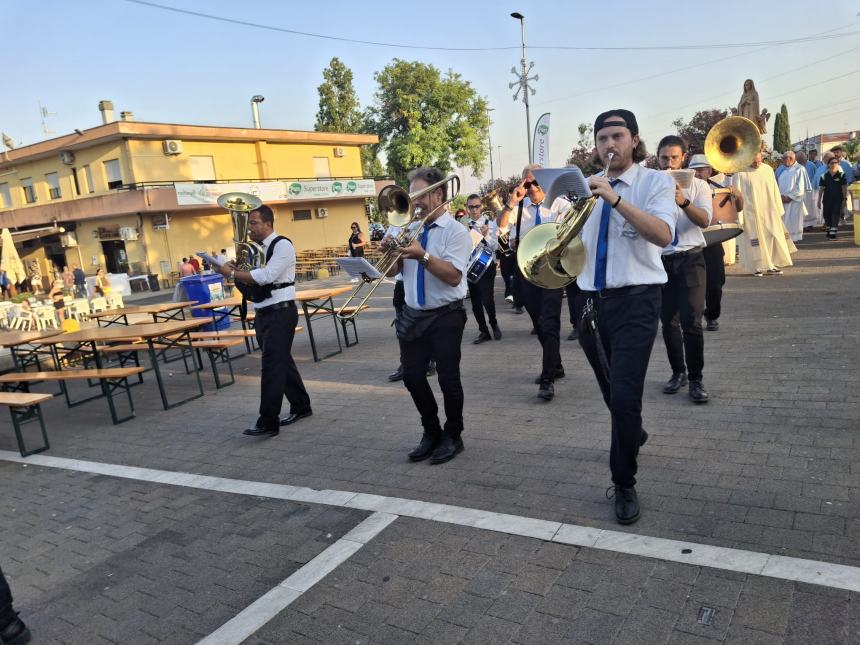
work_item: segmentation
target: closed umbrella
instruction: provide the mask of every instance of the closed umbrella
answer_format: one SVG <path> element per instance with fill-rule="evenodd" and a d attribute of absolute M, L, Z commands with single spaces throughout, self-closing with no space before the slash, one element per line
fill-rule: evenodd
<path fill-rule="evenodd" d="M 8 228 L 3 228 L 0 234 L 0 243 L 2 243 L 2 251 L 0 251 L 0 270 L 5 271 L 10 284 L 13 285 L 24 281 L 27 277 L 26 271 L 15 246 L 11 233 Z"/>

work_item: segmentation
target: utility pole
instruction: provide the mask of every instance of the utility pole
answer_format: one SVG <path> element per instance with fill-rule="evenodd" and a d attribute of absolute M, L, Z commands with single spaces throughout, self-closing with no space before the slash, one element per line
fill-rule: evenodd
<path fill-rule="evenodd" d="M 489 156 L 491 176 L 491 182 L 494 183 L 493 151 L 493 146 L 492 146 L 490 129 L 491 129 L 492 122 L 490 118 L 489 112 L 495 111 L 493 110 L 495 109 L 487 107 L 488 117 L 488 140 Z"/>
<path fill-rule="evenodd" d="M 513 100 L 517 100 L 519 94 L 522 89 L 522 99 L 525 106 L 527 127 L 527 140 L 529 164 L 533 163 L 533 154 L 531 140 L 531 133 L 529 103 L 529 92 L 534 96 L 535 90 L 529 85 L 529 81 L 537 81 L 539 78 L 537 74 L 532 77 L 528 76 L 534 66 L 534 62 L 529 62 L 527 67 L 525 50 L 524 31 L 524 15 L 518 12 L 514 12 L 509 15 L 515 19 L 519 20 L 521 29 L 521 48 L 522 54 L 520 64 L 520 72 L 517 72 L 516 67 L 512 67 L 511 72 L 517 77 L 517 81 L 508 84 L 510 89 L 517 87 L 517 89 L 513 96 Z"/>

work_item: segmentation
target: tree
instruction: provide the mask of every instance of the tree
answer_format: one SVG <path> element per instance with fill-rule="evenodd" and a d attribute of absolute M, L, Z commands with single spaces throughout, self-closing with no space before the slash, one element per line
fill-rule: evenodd
<path fill-rule="evenodd" d="M 594 145 L 593 126 L 586 123 L 580 123 L 578 126 L 579 137 L 576 147 L 571 151 L 566 164 L 579 167 L 585 176 L 589 176 L 594 174 L 600 169 L 594 162 Z"/>
<path fill-rule="evenodd" d="M 687 144 L 689 156 L 704 153 L 704 143 L 707 135 L 710 130 L 716 123 L 725 118 L 729 114 L 729 110 L 713 108 L 713 109 L 696 112 L 690 120 L 686 123 L 681 117 L 672 122 L 677 129 L 677 133 Z"/>
<path fill-rule="evenodd" d="M 483 169 L 489 121 L 486 101 L 477 94 L 471 84 L 452 71 L 443 76 L 433 65 L 395 59 L 374 77 L 378 84 L 374 105 L 366 113 L 368 128 L 379 137 L 381 150 L 385 153 L 388 170 L 398 184 L 405 186 L 407 171 L 420 166 L 435 166 L 447 173 L 456 165 L 469 167 L 477 177 Z"/>
<path fill-rule="evenodd" d="M 776 115 L 774 123 L 773 142 L 773 147 L 775 151 L 784 152 L 791 150 L 791 140 L 787 108 L 784 103 L 781 107 L 780 112 Z"/>
<path fill-rule="evenodd" d="M 324 82 L 318 87 L 319 99 L 319 107 L 316 117 L 315 130 L 322 132 L 353 133 L 361 131 L 362 117 L 357 96 L 353 86 L 353 72 L 336 57 L 330 60 L 328 67 L 322 71 Z"/>

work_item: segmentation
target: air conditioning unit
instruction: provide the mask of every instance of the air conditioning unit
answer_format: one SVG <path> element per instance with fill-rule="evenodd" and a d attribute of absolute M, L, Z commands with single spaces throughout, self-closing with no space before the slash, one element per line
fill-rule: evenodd
<path fill-rule="evenodd" d="M 182 153 L 182 140 L 164 140 L 163 143 L 163 151 L 165 155 L 174 155 Z"/>
<path fill-rule="evenodd" d="M 324 218 L 328 217 L 328 208 L 324 207 L 321 207 L 316 209 L 316 217 L 319 218 Z"/>
<path fill-rule="evenodd" d="M 78 245 L 75 234 L 71 232 L 60 234 L 60 243 L 63 248 L 70 248 L 75 247 Z"/>
<path fill-rule="evenodd" d="M 139 234 L 136 228 L 132 227 L 120 227 L 119 231 L 120 235 L 120 239 L 128 241 L 133 241 L 138 240 Z"/>
<path fill-rule="evenodd" d="M 152 230 L 169 230 L 170 219 L 168 213 L 156 215 L 152 215 Z"/>
<path fill-rule="evenodd" d="M 343 147 L 334 147 L 333 152 L 334 156 L 337 157 L 343 157 L 345 156 L 345 152 Z"/>
<path fill-rule="evenodd" d="M 62 164 L 68 165 L 72 165 L 75 161 L 75 156 L 74 152 L 70 151 L 62 151 L 59 156 Z"/>

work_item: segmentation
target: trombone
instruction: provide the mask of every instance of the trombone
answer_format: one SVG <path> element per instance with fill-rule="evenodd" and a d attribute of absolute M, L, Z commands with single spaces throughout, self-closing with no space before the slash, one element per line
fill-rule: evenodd
<path fill-rule="evenodd" d="M 338 319 L 343 321 L 352 320 L 364 307 L 376 289 L 399 260 L 403 249 L 411 244 L 418 238 L 425 223 L 441 209 L 451 202 L 460 191 L 460 178 L 454 173 L 447 177 L 414 193 L 409 193 L 404 189 L 394 185 L 385 186 L 378 195 L 377 202 L 381 214 L 390 225 L 402 228 L 400 233 L 391 241 L 373 268 L 380 274 L 377 278 L 364 277 L 336 313 Z M 450 184 L 450 188 L 447 199 L 437 207 L 424 214 L 421 208 L 415 208 L 412 201 Z M 373 285 L 357 305 L 351 305 L 368 284 Z"/>

